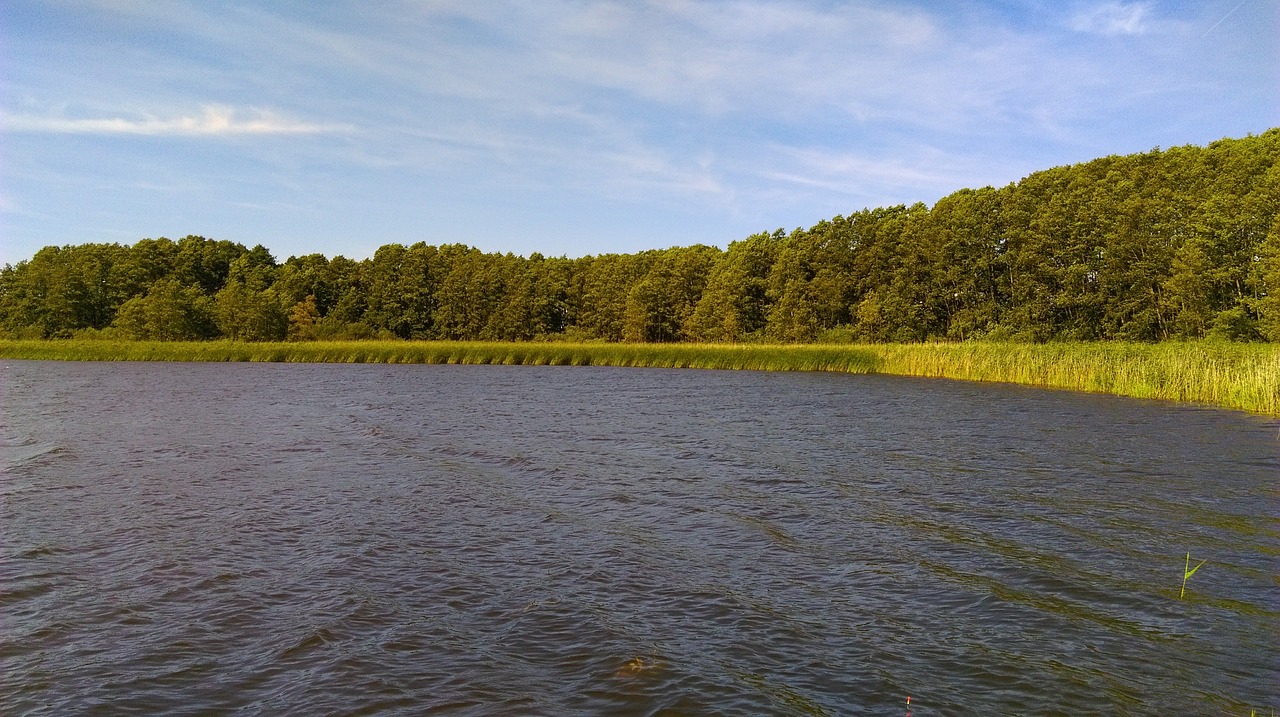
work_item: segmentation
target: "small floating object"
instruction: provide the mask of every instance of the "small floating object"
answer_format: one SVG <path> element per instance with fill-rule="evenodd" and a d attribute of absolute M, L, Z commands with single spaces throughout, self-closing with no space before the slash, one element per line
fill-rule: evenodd
<path fill-rule="evenodd" d="M 657 660 L 653 658 L 648 659 L 638 656 L 629 661 L 616 673 L 620 676 L 633 676 L 645 671 L 657 668 L 661 663 Z"/>

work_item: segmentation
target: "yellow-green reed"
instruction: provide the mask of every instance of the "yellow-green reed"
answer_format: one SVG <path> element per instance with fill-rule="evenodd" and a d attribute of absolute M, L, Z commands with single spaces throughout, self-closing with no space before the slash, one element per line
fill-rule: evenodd
<path fill-rule="evenodd" d="M 1194 568 L 1190 568 L 1190 555 L 1188 551 L 1186 555 L 1186 562 L 1184 568 L 1184 577 L 1180 594 L 1180 599 L 1183 599 L 1185 595 L 1185 587 L 1187 580 L 1197 572 L 1208 560 L 1203 560 Z"/>
<path fill-rule="evenodd" d="M 879 357 L 878 372 L 982 381 L 994 381 L 1156 399 L 1209 404 L 1270 415 L 1280 415 L 1280 345 L 1199 341 L 1149 344 L 1108 342 L 1029 344 L 971 342 L 952 344 L 890 345 L 867 347 Z"/>
<path fill-rule="evenodd" d="M 374 341 L 248 343 L 225 341 L 191 342 L 153 342 L 78 340 L 40 341 L 0 340 L 0 358 L 81 360 L 94 361 L 129 360 L 311 362 L 357 363 L 425 363 L 550 365 L 822 371 L 869 373 L 875 369 L 876 357 L 860 347 L 836 346 L 765 346 L 759 345 L 521 342 Z"/>
<path fill-rule="evenodd" d="M 297 362 L 503 364 L 647 367 L 876 373 L 1009 383 L 1214 405 L 1280 417 L 1280 345 L 1214 342 L 1030 344 L 981 342 L 921 344 L 810 345 L 711 344 L 659 344 L 364 341 L 275 343 L 209 342 L 139 342 L 106 340 L 0 341 L 0 358 L 83 360 L 248 361 Z"/>

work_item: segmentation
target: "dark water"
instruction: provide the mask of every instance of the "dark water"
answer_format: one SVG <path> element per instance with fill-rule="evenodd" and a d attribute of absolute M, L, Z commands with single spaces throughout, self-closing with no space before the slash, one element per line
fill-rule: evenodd
<path fill-rule="evenodd" d="M 914 714 L 1268 714 L 1280 705 L 1280 611 L 1279 423 L 1245 414 L 1110 397 L 890 377 L 553 367 L 0 363 L 3 404 L 0 714 L 664 714 L 895 715 Z M 1207 563 L 1180 592 L 1186 552 Z"/>

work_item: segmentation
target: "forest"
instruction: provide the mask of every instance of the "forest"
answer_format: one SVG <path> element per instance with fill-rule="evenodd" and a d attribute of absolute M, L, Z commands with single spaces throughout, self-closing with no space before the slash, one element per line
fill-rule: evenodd
<path fill-rule="evenodd" d="M 265 248 L 200 237 L 52 246 L 0 271 L 0 337 L 258 341 L 380 338 L 505 341 L 552 340 L 627 342 L 840 343 L 851 342 L 1124 340 L 1148 342 L 1205 338 L 1280 342 L 1280 127 L 1260 135 L 1122 156 L 1040 171 L 1002 188 L 961 189 L 933 204 L 867 209 L 821 221 L 809 228 L 758 233 L 721 248 L 701 245 L 573 258 L 487 253 L 465 245 L 388 244 L 363 261 L 312 254 L 279 261 Z"/>

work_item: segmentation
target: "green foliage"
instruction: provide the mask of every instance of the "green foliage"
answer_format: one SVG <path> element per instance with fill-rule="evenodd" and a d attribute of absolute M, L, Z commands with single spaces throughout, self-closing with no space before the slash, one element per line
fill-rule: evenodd
<path fill-rule="evenodd" d="M 188 236 L 176 244 L 168 239 L 143 239 L 130 248 L 116 244 L 92 244 L 44 248 L 30 260 L 0 270 L 0 332 L 10 335 L 36 335 L 47 338 L 68 336 L 89 329 L 103 329 L 117 322 L 117 313 L 132 299 L 144 300 L 159 284 L 170 282 L 157 290 L 155 303 L 164 303 L 163 297 L 173 293 L 173 287 L 192 287 L 207 299 L 222 286 L 232 261 L 247 251 L 243 246 Z M 210 335 L 198 319 L 194 329 L 157 329 L 161 334 L 205 337 Z M 135 328 L 145 326 L 135 302 L 127 321 Z M 152 306 L 150 324 L 164 323 Z M 191 294 L 182 301 L 198 303 Z M 152 329 L 140 328 L 145 334 Z"/>
<path fill-rule="evenodd" d="M 1264 339 L 1260 331 L 1257 322 L 1243 306 L 1235 306 L 1218 313 L 1208 333 L 1208 338 L 1230 341 L 1259 341 Z"/>
<path fill-rule="evenodd" d="M 303 300 L 293 305 L 288 314 L 287 338 L 292 341 L 307 340 L 314 340 L 318 338 L 317 325 L 321 318 L 319 313 L 314 295 L 309 295 Z"/>
<path fill-rule="evenodd" d="M 581 311 L 576 324 L 592 336 L 609 341 L 622 341 L 626 333 L 627 305 L 634 285 L 647 274 L 656 252 L 652 251 L 633 255 L 603 255 L 582 261 L 581 298 Z"/>
<path fill-rule="evenodd" d="M 176 279 L 166 278 L 153 283 L 145 296 L 135 296 L 124 303 L 118 311 L 113 325 L 130 338 L 144 340 L 183 341 L 210 338 L 216 335 L 213 301 L 196 286 L 182 286 Z"/>
<path fill-rule="evenodd" d="M 288 317 L 278 298 L 268 291 L 260 291 L 238 281 L 230 281 L 214 298 L 214 314 L 218 328 L 222 336 L 238 341 L 277 341 L 285 338 L 288 328 Z"/>
<path fill-rule="evenodd" d="M 1280 214 L 1277 214 L 1266 238 L 1259 249 L 1256 260 L 1252 264 L 1249 283 L 1255 297 L 1253 305 L 1258 317 L 1258 330 L 1267 341 L 1280 342 Z"/>
<path fill-rule="evenodd" d="M 435 311 L 441 292 L 439 286 L 449 269 L 451 255 L 468 250 L 461 247 L 432 247 L 419 242 L 407 248 L 395 243 L 379 248 L 372 261 L 363 265 L 367 288 L 362 294 L 352 286 L 338 303 L 345 321 L 351 323 L 362 321 L 374 329 L 388 331 L 402 338 L 431 336 L 434 328 L 441 320 Z M 363 312 L 357 308 L 362 302 L 364 306 Z"/>
<path fill-rule="evenodd" d="M 108 330 L 141 339 L 232 338 L 241 342 L 387 336 L 418 340 L 551 340 L 634 342 L 806 343 L 821 340 L 881 342 L 993 339 L 1033 342 L 1101 340 L 1151 342 L 1173 340 L 1280 341 L 1280 127 L 1257 136 L 1097 160 L 1038 172 L 1009 187 L 959 190 L 934 204 L 868 209 L 820 222 L 809 229 L 756 234 L 721 250 L 703 245 L 571 259 L 489 253 L 464 245 L 389 244 L 364 261 L 312 254 L 277 262 L 268 250 L 199 237 L 144 239 L 131 246 L 96 244 L 44 248 L 28 261 L 0 269 L 0 336 L 54 338 Z"/>
<path fill-rule="evenodd" d="M 358 322 L 346 322 L 332 315 L 321 319 L 315 324 L 314 336 L 316 340 L 327 341 L 358 341 L 371 340 L 379 337 L 379 333 L 366 324 Z"/>
<path fill-rule="evenodd" d="M 852 261 L 850 236 L 844 230 L 848 224 L 841 216 L 832 221 L 822 223 L 807 231 L 797 230 L 779 243 L 775 261 L 769 272 L 766 296 L 769 302 L 766 312 L 765 336 L 770 340 L 787 343 L 812 342 L 821 329 L 842 323 L 848 318 L 849 268 Z"/>
<path fill-rule="evenodd" d="M 768 279 L 777 254 L 778 242 L 771 235 L 762 233 L 731 244 L 725 254 L 718 259 L 710 269 L 704 291 L 682 329 L 685 336 L 692 341 L 727 342 L 740 342 L 763 332 L 769 305 L 768 292 Z"/>
<path fill-rule="evenodd" d="M 627 295 L 623 319 L 623 340 L 637 342 L 670 342 L 690 339 L 684 328 L 688 324 L 703 293 L 710 270 L 722 252 L 716 248 L 699 245 L 687 248 L 674 248 L 657 254 L 645 275 L 633 284 Z"/>

